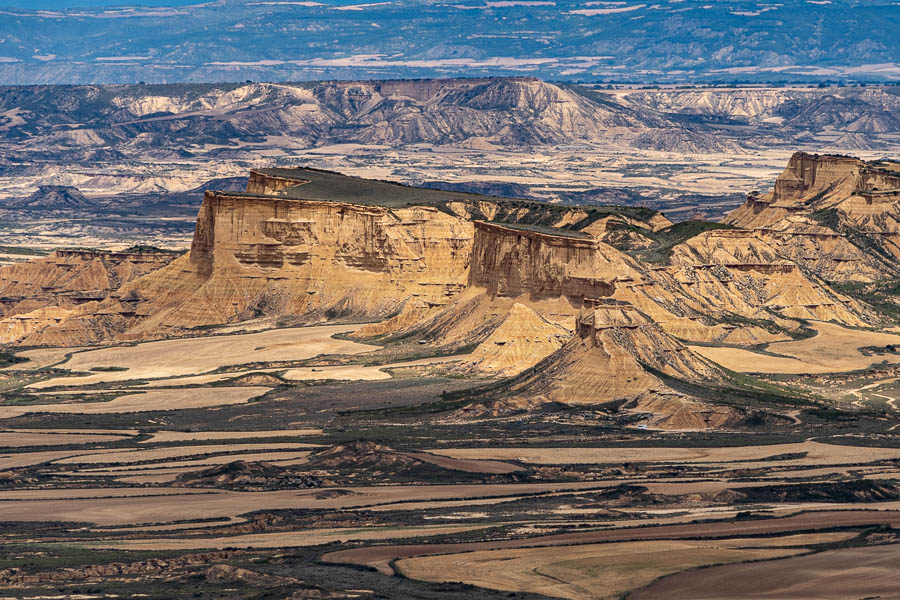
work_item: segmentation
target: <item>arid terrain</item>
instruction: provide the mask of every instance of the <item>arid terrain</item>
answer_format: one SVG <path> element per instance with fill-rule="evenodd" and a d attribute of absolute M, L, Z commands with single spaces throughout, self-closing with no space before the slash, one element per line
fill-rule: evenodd
<path fill-rule="evenodd" d="M 17 261 L 61 247 L 86 247 L 121 250 L 140 244 L 182 250 L 190 245 L 200 200 L 205 190 L 240 191 L 249 169 L 301 165 L 411 185 L 575 204 L 621 204 L 662 210 L 673 222 L 699 218 L 717 220 L 742 203 L 747 191 L 766 189 L 795 150 L 848 153 L 873 161 L 894 152 L 900 139 L 900 88 L 896 85 L 627 85 L 550 83 L 529 77 L 498 78 L 163 85 L 0 86 L 0 216 L 4 223 L 0 262 Z M 0 55 L 0 67 L 18 69 Z"/>
<path fill-rule="evenodd" d="M 0 267 L 0 596 L 19 598 L 526 598 L 891 598 L 900 593 L 894 573 L 900 554 L 900 310 L 895 282 L 900 271 L 900 162 L 785 151 L 779 172 L 734 203 L 721 220 L 682 220 L 636 202 L 556 202 L 402 184 L 311 167 L 254 167 L 237 183 L 193 191 L 202 199 L 184 251 L 135 245 L 103 249 L 59 249 Z M 552 180 L 552 160 L 535 179 Z"/>

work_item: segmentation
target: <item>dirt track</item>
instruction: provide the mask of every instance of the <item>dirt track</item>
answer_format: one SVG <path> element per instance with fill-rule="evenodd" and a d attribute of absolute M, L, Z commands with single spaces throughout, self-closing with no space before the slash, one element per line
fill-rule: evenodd
<path fill-rule="evenodd" d="M 328 562 L 352 564 L 375 567 L 384 572 L 391 573 L 389 561 L 404 558 L 464 552 L 542 546 L 561 546 L 604 542 L 664 539 L 719 538 L 770 534 L 797 531 L 810 531 L 871 524 L 889 524 L 894 527 L 900 526 L 900 511 L 855 511 L 827 511 L 806 513 L 778 519 L 719 522 L 610 530 L 542 536 L 524 539 L 453 544 L 377 546 L 339 551 L 324 555 L 322 559 Z"/>
<path fill-rule="evenodd" d="M 687 598 L 694 600 L 717 600 L 724 597 L 734 600 L 764 599 L 779 600 L 786 598 L 793 600 L 838 600 L 862 598 L 897 598 L 897 568 L 900 563 L 900 545 L 890 545 L 836 550 L 812 555 L 755 563 L 718 566 L 672 575 L 628 596 L 628 600 L 679 600 Z"/>

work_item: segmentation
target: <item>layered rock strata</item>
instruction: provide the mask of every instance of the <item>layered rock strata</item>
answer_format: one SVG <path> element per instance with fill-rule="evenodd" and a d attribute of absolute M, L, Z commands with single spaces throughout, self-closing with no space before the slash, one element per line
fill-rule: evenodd
<path fill-rule="evenodd" d="M 756 231 L 774 247 L 782 257 L 789 258 L 828 281 L 843 282 L 870 282 L 895 276 L 900 270 L 900 163 L 888 161 L 865 162 L 851 157 L 795 153 L 784 171 L 777 179 L 773 191 L 764 195 L 750 193 L 745 204 L 726 216 L 725 221 L 739 227 Z"/>
<path fill-rule="evenodd" d="M 65 321 L 82 319 L 99 313 L 98 322 L 117 321 L 121 328 L 134 318 L 139 297 L 126 295 L 120 298 L 117 292 L 121 286 L 163 267 L 176 259 L 177 253 L 138 250 L 122 252 L 77 249 L 73 250 L 58 250 L 47 257 L 0 268 L 0 344 L 20 343 L 26 345 L 40 345 L 64 340 L 56 336 L 45 338 L 40 333 L 46 329 L 59 327 Z M 75 343 L 103 338 L 106 334 L 104 325 L 91 326 L 93 332 L 76 335 Z"/>

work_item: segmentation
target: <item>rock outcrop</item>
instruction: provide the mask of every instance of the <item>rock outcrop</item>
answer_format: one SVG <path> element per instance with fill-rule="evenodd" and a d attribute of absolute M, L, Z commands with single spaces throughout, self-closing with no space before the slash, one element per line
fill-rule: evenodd
<path fill-rule="evenodd" d="M 721 374 L 713 364 L 693 352 L 664 331 L 650 319 L 634 307 L 613 302 L 590 303 L 577 321 L 576 334 L 566 347 L 542 365 L 534 375 L 518 385 L 534 394 L 539 393 L 549 400 L 569 404 L 599 404 L 615 400 L 634 399 L 647 392 L 660 390 L 666 387 L 648 371 L 648 367 L 680 379 L 717 381 L 721 379 Z"/>
<path fill-rule="evenodd" d="M 724 221 L 740 227 L 757 231 L 783 256 L 794 261 L 828 281 L 843 282 L 871 282 L 900 274 L 900 163 L 888 161 L 865 162 L 851 157 L 800 153 L 792 156 L 786 169 L 777 179 L 773 191 L 765 195 L 751 192 L 745 204 L 728 215 Z"/>
<path fill-rule="evenodd" d="M 161 268 L 176 259 L 177 253 L 138 248 L 121 252 L 109 252 L 97 250 L 57 250 L 51 256 L 0 268 L 0 344 L 19 343 L 25 345 L 61 344 L 70 345 L 105 339 L 108 334 L 102 322 L 118 321 L 118 328 L 123 328 L 135 315 L 134 306 L 140 297 L 135 295 L 122 297 L 109 301 L 123 285 Z M 71 339 L 68 334 L 44 336 L 42 331 L 57 329 L 69 320 Z M 76 332 L 80 329 L 74 322 L 83 318 L 97 322 L 87 326 L 92 331 Z"/>
<path fill-rule="evenodd" d="M 607 300 L 589 302 L 577 319 L 575 335 L 557 351 L 536 366 L 525 371 L 511 382 L 512 399 L 500 402 L 507 406 L 535 408 L 548 403 L 571 406 L 585 405 L 596 406 L 614 402 L 620 403 L 625 410 L 649 415 L 647 423 L 659 428 L 696 429 L 724 426 L 738 421 L 741 414 L 730 408 L 713 406 L 690 398 L 669 388 L 653 372 L 659 373 L 683 380 L 715 384 L 723 381 L 724 375 L 717 366 L 694 352 L 665 332 L 643 313 L 631 306 Z M 479 411 L 479 407 L 468 407 L 462 413 Z M 491 409 L 482 405 L 480 412 Z"/>
<path fill-rule="evenodd" d="M 146 305 L 150 317 L 130 334 L 141 335 L 156 331 L 226 323 L 266 315 L 303 315 L 316 320 L 328 317 L 383 318 L 397 312 L 411 299 L 422 305 L 446 303 L 448 297 L 465 285 L 473 228 L 469 222 L 427 206 L 398 209 L 333 202 L 254 197 L 208 192 L 204 199 L 190 253 L 166 268 L 129 286 L 149 299 Z"/>
<path fill-rule="evenodd" d="M 548 321 L 523 304 L 515 303 L 504 320 L 470 355 L 465 366 L 482 372 L 500 376 L 514 375 L 533 366 L 563 346 L 571 336 L 571 331 L 561 326 Z"/>

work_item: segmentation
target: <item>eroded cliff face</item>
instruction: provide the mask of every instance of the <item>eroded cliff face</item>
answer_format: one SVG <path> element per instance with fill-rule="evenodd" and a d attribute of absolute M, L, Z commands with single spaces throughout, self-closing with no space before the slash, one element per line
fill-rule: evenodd
<path fill-rule="evenodd" d="M 146 308 L 151 317 L 128 333 L 137 336 L 163 330 L 233 322 L 264 315 L 294 315 L 317 319 L 328 317 L 384 318 L 402 309 L 408 303 L 417 307 L 440 305 L 465 286 L 473 232 L 473 224 L 431 207 L 389 208 L 340 203 L 206 193 L 190 254 L 157 273 L 129 286 L 149 299 Z"/>
<path fill-rule="evenodd" d="M 894 276 L 900 271 L 900 164 L 889 161 L 866 162 L 850 157 L 797 153 L 792 156 L 786 169 L 776 180 L 773 191 L 765 195 L 751 194 L 745 204 L 728 215 L 725 221 L 743 228 L 755 230 L 783 256 L 789 258 L 828 281 L 843 282 L 870 282 Z"/>
<path fill-rule="evenodd" d="M 251 170 L 246 193 L 207 192 L 199 213 L 191 251 L 161 269 L 137 269 L 114 280 L 85 268 L 79 276 L 98 283 L 73 283 L 74 289 L 106 289 L 89 297 L 94 302 L 73 312 L 68 304 L 54 303 L 64 311 L 37 314 L 9 325 L 11 339 L 69 345 L 102 340 L 135 340 L 190 333 L 198 328 L 266 317 L 290 316 L 294 320 L 313 322 L 338 318 L 378 320 L 397 314 L 409 324 L 443 306 L 470 284 L 476 219 L 486 218 L 567 227 L 593 222 L 600 215 L 594 210 L 415 188 L 308 169 Z M 510 234 L 535 246 L 520 256 L 520 243 L 506 244 L 501 262 L 491 263 L 490 251 L 478 258 L 484 269 L 473 275 L 484 286 L 500 285 L 508 298 L 526 293 L 535 300 L 577 304 L 582 296 L 609 294 L 616 259 L 596 264 L 598 244 L 587 235 L 575 242 L 560 243 L 558 237 L 519 233 Z M 563 306 L 559 312 L 572 322 L 575 309 Z M 18 278 L 47 286 L 40 275 Z M 31 303 L 18 312 L 31 312 L 47 304 Z M 485 224 L 480 235 L 491 237 L 492 226 Z M 505 270 L 503 283 L 495 279 L 496 270 Z M 384 327 L 385 333 L 396 327 L 395 322 Z M 534 258 L 526 264 L 520 261 L 530 254 Z M 645 227 L 658 226 L 661 216 Z M 494 247 L 488 239 L 481 247 Z M 109 316 L 127 314 L 125 320 Z"/>
<path fill-rule="evenodd" d="M 477 221 L 469 282 L 470 286 L 484 288 L 490 295 L 508 297 L 526 295 L 532 299 L 560 297 L 588 298 L 609 296 L 614 290 L 613 280 L 619 276 L 627 276 L 630 270 L 628 264 L 613 260 L 603 253 L 599 242 L 589 238 L 567 237 L 511 228 Z"/>
<path fill-rule="evenodd" d="M 522 318 L 526 309 L 536 318 L 574 333 L 576 319 L 584 304 L 607 298 L 636 310 L 668 335 L 685 341 L 745 345 L 787 340 L 801 328 L 801 319 L 835 321 L 850 326 L 867 326 L 874 318 L 872 312 L 859 302 L 838 293 L 788 259 L 783 258 L 757 232 L 746 230 L 717 230 L 698 235 L 674 247 L 669 265 L 649 266 L 596 239 L 543 233 L 489 223 L 476 222 L 468 286 L 446 306 L 401 312 L 396 318 L 358 330 L 358 337 L 385 335 L 417 336 L 426 343 L 458 347 L 478 344 L 478 359 L 472 362 L 480 371 L 512 373 L 515 367 L 505 358 L 515 353 L 530 357 L 519 364 L 520 372 L 555 349 L 555 342 L 535 334 L 530 346 L 518 337 L 514 350 L 504 345 L 512 338 L 506 332 L 493 342 L 494 333 L 507 326 L 514 311 L 536 331 L 535 320 Z"/>
<path fill-rule="evenodd" d="M 444 307 L 411 315 L 405 312 L 386 322 L 362 328 L 357 333 L 358 337 L 416 333 L 426 340 L 446 345 L 469 345 L 482 342 L 509 317 L 515 306 L 533 311 L 538 318 L 570 331 L 574 330 L 575 319 L 586 298 L 608 297 L 614 293 L 617 280 L 639 276 L 633 261 L 621 252 L 588 236 L 567 235 L 563 232 L 549 233 L 478 221 L 474 225 L 474 237 L 466 289 Z M 523 351 L 530 355 L 537 351 Z"/>
<path fill-rule="evenodd" d="M 51 256 L 0 268 L 0 344 L 43 345 L 59 339 L 54 335 L 49 337 L 45 334 L 70 319 L 77 320 L 96 313 L 101 304 L 107 302 L 107 307 L 99 321 L 104 321 L 114 329 L 126 327 L 134 315 L 132 299 L 110 299 L 117 296 L 117 291 L 122 285 L 162 268 L 177 258 L 175 253 L 147 251 L 123 252 L 110 252 L 90 250 L 57 250 Z M 73 337 L 71 345 L 104 338 L 104 332 L 89 333 L 73 322 L 70 331 Z M 106 326 L 98 324 L 97 328 L 105 330 Z"/>
<path fill-rule="evenodd" d="M 623 402 L 623 409 L 652 415 L 648 422 L 657 428 L 697 428 L 720 427 L 737 421 L 740 415 L 734 410 L 698 402 L 672 390 L 647 368 L 684 380 L 700 383 L 716 383 L 723 380 L 723 374 L 717 366 L 700 356 L 666 333 L 646 315 L 633 307 L 611 301 L 590 302 L 578 316 L 575 333 L 568 342 L 535 367 L 524 372 L 510 384 L 514 397 L 499 404 L 515 407 L 526 406 L 533 407 L 548 403 L 567 405 L 599 405 L 615 401 Z M 498 407 L 477 405 L 468 407 L 461 412 L 473 414 L 496 411 Z"/>
<path fill-rule="evenodd" d="M 512 376 L 530 368 L 563 346 L 572 335 L 571 331 L 540 316 L 532 309 L 520 303 L 514 303 L 503 321 L 472 353 L 464 364 L 464 368 L 498 376 Z"/>

